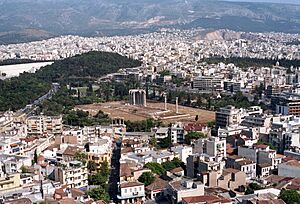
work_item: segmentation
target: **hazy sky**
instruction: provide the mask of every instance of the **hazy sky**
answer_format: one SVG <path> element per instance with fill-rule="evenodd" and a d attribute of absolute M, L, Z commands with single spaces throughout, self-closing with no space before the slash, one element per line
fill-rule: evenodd
<path fill-rule="evenodd" d="M 228 1 L 232 1 L 247 2 L 265 2 L 280 3 L 287 3 L 300 4 L 300 0 L 226 0 Z"/>

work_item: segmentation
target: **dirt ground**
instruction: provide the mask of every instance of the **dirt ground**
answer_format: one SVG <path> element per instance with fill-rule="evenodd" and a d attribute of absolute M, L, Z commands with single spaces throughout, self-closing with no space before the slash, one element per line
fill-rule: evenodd
<path fill-rule="evenodd" d="M 117 102 L 112 102 L 93 104 L 76 106 L 75 108 L 90 112 L 90 114 L 94 115 L 100 110 L 107 114 L 112 118 L 117 117 L 123 117 L 125 120 L 138 121 L 144 120 L 148 118 L 158 119 L 166 123 L 177 122 L 175 121 L 182 122 L 195 122 L 196 115 L 198 115 L 198 122 L 202 123 L 206 123 L 215 119 L 215 112 L 183 106 L 179 106 L 178 113 L 176 113 L 175 104 L 167 104 L 167 112 L 164 108 L 165 104 L 161 102 L 151 101 L 147 101 L 147 107 L 129 105 L 127 102 L 121 101 L 115 101 Z"/>

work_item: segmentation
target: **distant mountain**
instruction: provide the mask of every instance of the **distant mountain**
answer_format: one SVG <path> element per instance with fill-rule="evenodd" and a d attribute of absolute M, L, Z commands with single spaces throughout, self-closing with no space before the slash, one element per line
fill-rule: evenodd
<path fill-rule="evenodd" d="M 32 41 L 36 41 L 50 38 L 55 36 L 55 34 L 50 33 L 46 31 L 34 29 L 26 29 L 18 31 L 0 32 L 0 44 L 18 43 Z"/>
<path fill-rule="evenodd" d="M 273 3 L 288 4 L 300 4 L 300 1 L 298 0 L 227 0 L 225 1 L 241 2 L 258 2 L 269 3 Z"/>
<path fill-rule="evenodd" d="M 296 33 L 300 33 L 300 5 L 281 4 L 263 3 L 234 2 L 211 0 L 100 0 L 0 0 L 0 43 L 8 43 L 26 41 L 47 37 L 55 35 L 74 34 L 89 36 L 104 35 L 128 34 L 152 31 L 162 27 L 190 28 L 200 26 L 206 28 L 225 28 L 242 31 L 256 31 L 260 32 L 271 31 Z M 29 29 L 39 31 L 40 34 L 36 35 L 24 32 Z"/>

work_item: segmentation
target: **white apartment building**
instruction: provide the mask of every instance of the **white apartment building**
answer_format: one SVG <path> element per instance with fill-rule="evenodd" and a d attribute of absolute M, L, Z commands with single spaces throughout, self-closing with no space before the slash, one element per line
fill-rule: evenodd
<path fill-rule="evenodd" d="M 284 152 L 283 151 L 291 148 L 300 146 L 300 130 L 299 132 L 300 126 L 300 118 L 295 116 L 284 116 L 272 122 L 272 127 L 269 134 L 269 143 L 270 143 L 277 148 L 280 152 Z"/>
<path fill-rule="evenodd" d="M 160 139 L 163 139 L 169 136 L 170 136 L 171 140 L 171 143 L 175 144 L 180 143 L 178 144 L 183 144 L 184 142 L 185 136 L 184 138 L 185 134 L 184 128 L 182 123 L 174 123 L 176 124 L 172 124 L 171 127 L 160 127 L 162 128 L 153 129 L 155 133 L 155 138 L 158 139 L 158 143 Z"/>
<path fill-rule="evenodd" d="M 226 150 L 226 140 L 218 137 L 210 137 L 208 138 L 200 139 L 196 141 L 195 140 L 193 151 L 194 154 L 188 156 L 187 161 L 187 176 L 191 177 L 195 177 L 199 174 L 205 172 L 213 170 L 218 172 L 218 174 L 221 174 L 225 166 Z"/>
<path fill-rule="evenodd" d="M 76 142 L 81 145 L 84 144 L 85 136 L 84 138 L 83 130 L 81 129 L 72 129 L 68 130 L 64 130 L 62 134 L 63 138 L 65 136 L 70 136 L 76 138 Z"/>
<path fill-rule="evenodd" d="M 176 143 L 183 144 L 184 142 L 185 137 L 184 136 L 184 129 L 182 124 L 180 123 L 174 123 L 176 124 L 172 124 L 172 126 L 170 128 L 171 143 L 176 144 Z"/>
<path fill-rule="evenodd" d="M 242 171 L 246 174 L 247 178 L 247 180 L 249 180 L 256 177 L 256 162 L 253 161 L 239 156 L 228 156 L 226 162 L 226 168 L 231 168 L 236 169 Z"/>
<path fill-rule="evenodd" d="M 77 188 L 86 187 L 88 184 L 88 171 L 86 165 L 79 161 L 71 161 L 69 162 L 63 163 L 55 169 L 55 181 L 58 181 L 63 185 L 67 184 L 69 188 Z"/>
<path fill-rule="evenodd" d="M 230 105 L 223 108 L 220 108 L 220 110 L 216 112 L 216 127 L 219 128 L 224 128 L 229 126 L 240 125 L 242 124 L 246 117 L 249 117 L 248 120 L 250 122 L 257 122 L 258 126 L 262 125 L 260 121 L 256 121 L 254 120 L 250 117 L 248 116 L 261 115 L 263 111 L 260 106 L 254 106 L 250 107 L 247 109 L 238 109 L 233 106 L 230 106 Z"/>
<path fill-rule="evenodd" d="M 194 142 L 194 153 L 206 154 L 210 156 L 211 157 L 217 157 L 221 159 L 225 158 L 226 156 L 226 140 L 218 137 L 210 137 L 206 138 L 200 139 Z"/>
<path fill-rule="evenodd" d="M 189 146 L 174 146 L 176 147 L 171 147 L 171 151 L 175 153 L 175 155 L 178 155 L 179 159 L 186 164 L 187 163 L 187 159 L 189 155 L 193 154 L 193 148 Z"/>
<path fill-rule="evenodd" d="M 271 149 L 270 148 L 268 145 L 258 144 L 256 144 L 251 147 L 241 146 L 238 147 L 238 155 L 242 157 L 246 158 L 255 162 L 258 164 L 269 164 L 273 167 L 271 168 L 274 169 L 278 167 L 278 163 L 279 165 L 282 161 L 282 157 L 281 156 L 277 156 L 276 151 Z"/>
<path fill-rule="evenodd" d="M 228 126 L 237 125 L 239 125 L 242 121 L 243 116 L 244 118 L 245 113 L 243 109 L 238 109 L 233 106 L 226 106 L 228 107 L 220 108 L 220 110 L 216 112 L 216 127 L 219 128 L 224 128 Z"/>
<path fill-rule="evenodd" d="M 215 171 L 220 175 L 225 167 L 225 160 L 219 157 L 212 157 L 206 154 L 191 154 L 193 155 L 189 155 L 187 159 L 187 176 L 191 178 L 194 178 L 203 173 L 209 171 Z"/>
<path fill-rule="evenodd" d="M 223 78 L 215 76 L 201 76 L 194 79 L 193 80 L 193 89 L 196 89 L 204 91 L 222 91 L 224 87 L 223 80 Z"/>
<path fill-rule="evenodd" d="M 155 138 L 159 140 L 160 139 L 162 139 L 168 137 L 169 133 L 169 128 L 167 127 L 160 127 L 162 128 L 157 128 L 159 129 L 155 130 Z"/>
<path fill-rule="evenodd" d="M 0 140 L 0 153 L 4 154 L 19 155 L 23 155 L 24 153 L 25 148 L 25 144 L 20 141 L 20 140 L 15 137 L 5 136 L 7 135 L 2 135 L 2 138 Z"/>
<path fill-rule="evenodd" d="M 203 183 L 199 181 L 195 181 L 186 179 L 181 179 L 183 180 L 175 181 L 171 181 L 168 186 L 168 193 L 170 196 L 173 204 L 181 203 L 182 202 L 182 198 L 186 197 L 195 196 L 199 196 L 204 195 L 204 185 Z"/>
<path fill-rule="evenodd" d="M 3 170 L 7 173 L 14 173 L 19 172 L 22 166 L 31 166 L 31 158 L 29 157 L 20 156 L 14 155 L 4 154 L 0 154 L 0 163 L 2 167 L 2 171 Z"/>
<path fill-rule="evenodd" d="M 140 204 L 144 202 L 145 200 L 145 189 L 144 184 L 137 181 L 133 181 L 131 182 L 125 182 L 120 184 L 119 187 L 119 191 L 117 197 L 121 204 L 130 203 L 135 203 Z"/>
<path fill-rule="evenodd" d="M 33 135 L 52 134 L 61 134 L 62 132 L 62 116 L 30 116 L 32 117 L 28 117 L 26 121 L 27 127 L 27 133 Z"/>

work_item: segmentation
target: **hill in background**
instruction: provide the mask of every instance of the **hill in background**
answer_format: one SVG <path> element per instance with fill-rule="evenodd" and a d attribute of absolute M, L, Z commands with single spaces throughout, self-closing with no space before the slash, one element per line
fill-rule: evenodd
<path fill-rule="evenodd" d="M 300 33 L 300 5 L 264 3 L 234 2 L 211 0 L 141 0 L 137 1 L 127 0 L 87 0 L 89 1 L 75 0 L 0 0 L 0 43 L 10 43 L 37 40 L 51 37 L 55 35 L 73 34 L 87 36 L 94 36 L 124 34 L 132 34 L 144 32 L 154 31 L 162 27 L 187 28 L 201 27 L 218 29 L 225 28 L 241 31 L 252 31 L 259 32 L 274 31 L 281 32 Z"/>
<path fill-rule="evenodd" d="M 0 80 L 0 111 L 23 109 L 28 104 L 30 104 L 37 99 L 48 92 L 51 88 L 51 84 L 54 82 L 58 82 L 62 87 L 73 82 L 78 84 L 83 83 L 87 83 L 107 74 L 116 72 L 121 68 L 137 67 L 141 65 L 141 62 L 125 57 L 115 53 L 101 52 L 91 52 L 57 61 L 50 65 L 43 67 L 34 73 L 22 73 L 19 77 L 15 77 L 5 80 Z"/>

